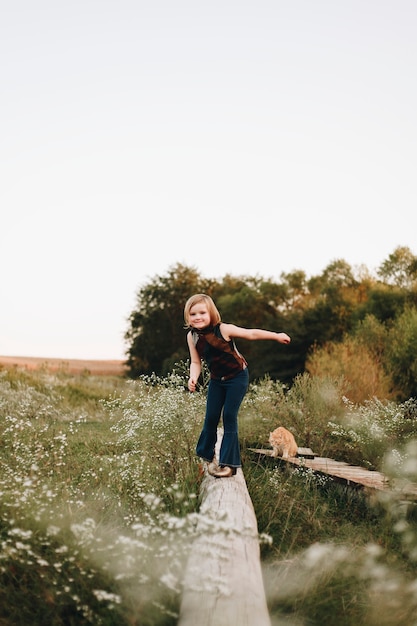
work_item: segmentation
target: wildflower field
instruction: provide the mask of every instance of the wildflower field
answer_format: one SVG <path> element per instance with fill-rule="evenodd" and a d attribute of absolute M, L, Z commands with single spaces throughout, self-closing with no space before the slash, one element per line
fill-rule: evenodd
<path fill-rule="evenodd" d="M 193 450 L 204 418 L 205 389 L 193 394 L 186 393 L 181 369 L 164 379 L 149 377 L 133 381 L 118 377 L 4 367 L 0 372 L 0 625 L 172 625 L 178 621 L 184 566 L 198 528 L 200 469 Z M 268 378 L 251 385 L 241 410 L 240 424 L 243 470 L 258 520 L 265 585 L 272 625 L 409 625 L 417 622 L 417 513 L 416 504 L 401 499 L 401 484 L 417 481 L 417 408 L 414 399 L 402 404 L 374 400 L 357 407 L 341 395 L 337 381 L 315 379 L 306 375 L 298 377 L 290 389 Z M 376 496 L 342 487 L 301 467 L 295 470 L 283 465 L 262 465 L 250 455 L 250 447 L 268 447 L 269 432 L 282 423 L 294 433 L 300 446 L 309 446 L 318 454 L 383 471 L 395 481 L 392 491 Z"/>

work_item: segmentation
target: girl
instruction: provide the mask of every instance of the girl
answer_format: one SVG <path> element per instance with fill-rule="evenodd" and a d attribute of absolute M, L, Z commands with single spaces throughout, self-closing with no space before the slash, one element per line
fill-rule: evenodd
<path fill-rule="evenodd" d="M 188 390 L 194 393 L 201 370 L 201 362 L 203 358 L 207 364 L 210 372 L 204 425 L 196 447 L 197 455 L 209 462 L 208 472 L 217 478 L 233 476 L 241 463 L 238 435 L 238 411 L 248 387 L 249 377 L 246 359 L 237 350 L 234 338 L 241 338 L 251 340 L 274 340 L 280 343 L 288 344 L 291 340 L 287 334 L 258 329 L 249 329 L 221 322 L 220 314 L 211 297 L 204 294 L 197 294 L 190 297 L 186 303 L 184 311 L 185 327 L 190 329 L 186 336 L 190 354 L 190 374 L 188 382 Z M 222 411 L 224 431 L 219 456 L 219 466 L 215 459 L 215 446 L 217 439 L 217 429 Z"/>

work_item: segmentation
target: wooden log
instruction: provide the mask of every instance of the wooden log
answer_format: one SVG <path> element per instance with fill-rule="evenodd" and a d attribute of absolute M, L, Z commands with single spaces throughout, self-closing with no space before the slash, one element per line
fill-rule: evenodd
<path fill-rule="evenodd" d="M 261 567 L 257 521 L 242 470 L 238 469 L 234 477 L 216 479 L 205 472 L 201 487 L 202 500 L 198 525 L 198 535 L 191 548 L 191 552 L 185 573 L 178 626 L 230 626 L 235 624 L 241 626 L 271 626 L 266 600 Z"/>

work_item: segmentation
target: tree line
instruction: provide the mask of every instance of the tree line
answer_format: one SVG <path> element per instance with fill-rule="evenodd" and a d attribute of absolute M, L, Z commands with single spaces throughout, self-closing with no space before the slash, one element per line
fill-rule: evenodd
<path fill-rule="evenodd" d="M 180 264 L 172 266 L 165 275 L 155 277 L 137 290 L 135 307 L 128 319 L 128 328 L 125 334 L 128 375 L 133 379 L 145 374 L 167 375 L 179 363 L 188 359 L 183 316 L 184 303 L 194 293 L 207 293 L 214 299 L 224 321 L 247 327 L 257 327 L 286 332 L 292 337 L 292 343 L 284 348 L 265 342 L 240 341 L 238 347 L 248 360 L 251 380 L 257 380 L 267 374 L 272 379 L 291 385 L 296 376 L 308 372 L 342 378 L 352 398 L 361 400 L 374 396 L 404 400 L 417 395 L 417 258 L 408 247 L 398 247 L 381 264 L 373 276 L 365 266 L 354 269 L 341 258 L 330 263 L 321 274 L 309 278 L 303 270 L 281 273 L 279 281 L 256 276 L 234 276 L 227 274 L 221 279 L 205 278 L 195 268 Z"/>

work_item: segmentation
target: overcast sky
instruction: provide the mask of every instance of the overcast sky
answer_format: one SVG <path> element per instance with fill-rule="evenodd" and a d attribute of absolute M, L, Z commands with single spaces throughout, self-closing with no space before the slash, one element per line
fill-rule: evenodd
<path fill-rule="evenodd" d="M 124 358 L 126 347 L 123 338 L 138 289 L 179 262 L 194 267 L 205 277 L 222 278 L 225 274 L 261 276 L 278 280 L 281 273 L 301 269 L 309 276 L 319 274 L 336 258 L 373 271 L 399 246 L 407 246 L 417 255 L 417 36 L 417 1 L 411 0 L 161 0 L 15 0 L 2 7 L 0 23 L 1 171 L 0 200 L 1 211 L 0 250 L 2 277 L 0 316 L 0 355 L 108 359 Z"/>

